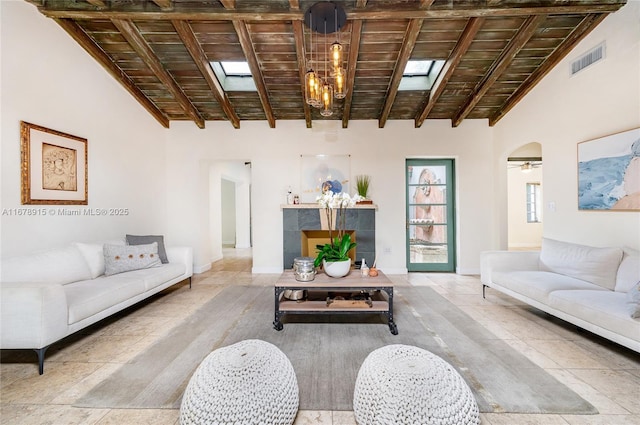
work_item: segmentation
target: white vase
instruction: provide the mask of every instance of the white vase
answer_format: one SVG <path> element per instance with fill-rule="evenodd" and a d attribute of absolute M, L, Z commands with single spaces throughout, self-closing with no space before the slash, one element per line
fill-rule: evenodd
<path fill-rule="evenodd" d="M 325 260 L 323 260 L 323 269 L 326 274 L 331 277 L 335 277 L 337 278 L 346 276 L 350 272 L 351 264 L 351 259 L 333 262 L 328 262 Z"/>

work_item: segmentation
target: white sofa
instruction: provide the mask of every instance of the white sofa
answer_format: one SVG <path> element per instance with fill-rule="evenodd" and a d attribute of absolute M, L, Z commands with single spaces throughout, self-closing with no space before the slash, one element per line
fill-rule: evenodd
<path fill-rule="evenodd" d="M 44 355 L 46 350 L 52 343 L 126 308 L 168 287 L 185 280 L 191 278 L 193 271 L 193 256 L 191 247 L 166 247 L 168 263 L 106 276 L 102 244 L 73 243 L 66 247 L 13 258 L 3 259 L 0 268 L 0 349 L 34 349 L 38 355 L 39 373 L 43 373 Z M 120 241 L 113 244 L 124 246 L 124 242 Z"/>
<path fill-rule="evenodd" d="M 484 297 L 486 287 L 490 287 L 573 324 L 640 353 L 640 322 L 637 304 L 637 293 L 632 301 L 631 295 L 639 290 L 640 274 L 640 252 L 626 248 L 597 248 L 544 238 L 540 251 L 488 251 L 481 253 L 481 279 Z"/>

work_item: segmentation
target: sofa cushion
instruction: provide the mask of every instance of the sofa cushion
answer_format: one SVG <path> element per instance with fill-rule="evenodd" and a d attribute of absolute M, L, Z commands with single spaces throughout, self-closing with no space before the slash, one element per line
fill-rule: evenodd
<path fill-rule="evenodd" d="M 132 235 L 126 234 L 126 241 L 128 245 L 141 245 L 150 244 L 154 242 L 158 243 L 158 253 L 163 264 L 169 263 L 164 243 L 164 237 L 161 235 Z"/>
<path fill-rule="evenodd" d="M 105 244 L 103 249 L 105 261 L 105 275 L 108 276 L 133 270 L 143 269 L 157 266 L 161 264 L 157 249 L 157 242 L 146 245 L 122 246 Z"/>
<path fill-rule="evenodd" d="M 615 291 L 622 292 L 627 292 L 637 284 L 640 280 L 640 251 L 624 247 L 624 255 L 621 263 L 618 269 L 616 280 Z"/>
<path fill-rule="evenodd" d="M 540 259 L 540 269 L 557 273 L 583 280 L 603 287 L 607 289 L 613 290 L 616 283 L 616 276 L 623 252 L 621 248 L 599 248 L 543 238 Z"/>
<path fill-rule="evenodd" d="M 163 264 L 157 267 L 132 271 L 130 271 L 122 275 L 135 279 L 139 279 L 143 281 L 145 286 L 145 290 L 150 290 L 182 275 L 186 272 L 186 266 L 181 263 L 171 263 L 167 264 Z"/>
<path fill-rule="evenodd" d="M 549 306 L 575 317 L 631 339 L 638 341 L 640 337 L 640 321 L 632 319 L 624 307 L 626 294 L 613 291 L 591 291 L 562 290 L 553 292 L 549 296 Z"/>
<path fill-rule="evenodd" d="M 63 284 L 82 280 L 91 279 L 91 271 L 82 254 L 78 248 L 72 245 L 62 248 L 49 250 L 23 256 L 3 259 L 0 267 L 1 281 L 8 282 L 43 282 L 51 284 Z"/>
<path fill-rule="evenodd" d="M 75 282 L 70 284 L 64 285 L 64 290 L 66 295 L 69 308 L 68 323 L 70 325 L 91 316 L 140 294 L 145 291 L 144 282 L 140 279 L 133 279 L 132 277 L 120 274 L 113 276 L 102 276 L 98 278 L 90 280 Z"/>
<path fill-rule="evenodd" d="M 76 242 L 72 244 L 79 249 L 88 265 L 91 272 L 91 277 L 96 278 L 104 274 L 105 270 L 105 263 L 103 251 L 103 244 L 96 244 Z"/>
<path fill-rule="evenodd" d="M 543 303 L 547 303 L 549 294 L 554 291 L 566 289 L 577 290 L 585 290 L 606 291 L 601 287 L 582 280 L 559 274 L 545 271 L 512 271 L 504 272 L 494 271 L 492 275 L 492 282 L 513 291 Z"/>
<path fill-rule="evenodd" d="M 627 312 L 629 313 L 632 318 L 640 318 L 640 281 L 636 285 L 627 292 L 625 300 L 627 308 Z"/>

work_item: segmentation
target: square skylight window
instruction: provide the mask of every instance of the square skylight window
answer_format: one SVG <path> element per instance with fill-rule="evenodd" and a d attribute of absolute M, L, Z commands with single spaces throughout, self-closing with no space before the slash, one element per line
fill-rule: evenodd
<path fill-rule="evenodd" d="M 443 67 L 445 62 L 444 60 L 409 60 L 406 66 L 398 89 L 402 91 L 419 91 L 430 90 Z"/>
<path fill-rule="evenodd" d="M 225 91 L 258 91 L 254 81 L 249 67 L 247 61 L 211 61 L 210 65 Z"/>
<path fill-rule="evenodd" d="M 407 64 L 403 73 L 403 76 L 429 76 L 435 61 L 431 60 L 408 60 Z"/>
<path fill-rule="evenodd" d="M 248 63 L 245 61 L 239 62 L 233 61 L 235 62 L 227 61 L 221 61 L 220 63 L 226 76 L 251 76 L 251 72 Z"/>

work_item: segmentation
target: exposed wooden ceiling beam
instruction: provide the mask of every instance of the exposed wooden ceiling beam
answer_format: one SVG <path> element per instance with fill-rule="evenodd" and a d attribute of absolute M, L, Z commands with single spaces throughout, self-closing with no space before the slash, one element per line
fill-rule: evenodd
<path fill-rule="evenodd" d="M 302 102 L 306 125 L 307 129 L 312 127 L 312 119 L 310 106 L 307 103 L 305 97 L 305 85 L 306 63 L 306 56 L 304 32 L 302 21 L 293 21 L 292 23 L 294 35 L 296 52 L 299 74 L 301 84 Z M 299 10 L 300 5 L 298 0 L 289 0 L 290 8 L 292 10 Z"/>
<path fill-rule="evenodd" d="M 246 23 L 243 21 L 232 21 L 237 34 L 246 59 L 250 69 L 267 119 L 269 123 L 270 128 L 275 128 L 275 118 L 272 107 L 270 103 L 267 89 L 255 52 Z"/>
<path fill-rule="evenodd" d="M 98 9 L 103 9 L 107 8 L 107 5 L 104 1 L 100 0 L 86 0 L 88 3 L 94 6 L 100 8 Z"/>
<path fill-rule="evenodd" d="M 363 22 L 362 20 L 357 20 L 352 22 L 349 49 L 349 54 L 347 62 L 346 77 L 346 95 L 343 108 L 342 128 L 347 128 L 349 121 L 354 90 L 356 67 L 357 69 L 357 61 L 359 53 Z M 357 0 L 356 7 L 359 8 L 363 8 L 366 6 L 367 0 Z"/>
<path fill-rule="evenodd" d="M 173 1 L 171 0 L 152 0 L 153 2 L 154 3 L 164 11 L 168 11 L 173 9 Z"/>
<path fill-rule="evenodd" d="M 607 14 L 588 14 L 582 21 L 566 39 L 554 51 L 544 62 L 541 66 L 537 68 L 511 96 L 507 100 L 500 110 L 489 119 L 489 125 L 493 126 L 503 117 L 539 83 L 563 58 L 607 16 Z"/>
<path fill-rule="evenodd" d="M 220 0 L 221 3 L 225 9 L 234 10 L 236 7 L 236 0 Z"/>
<path fill-rule="evenodd" d="M 420 7 L 425 9 L 430 7 L 434 2 L 436 0 L 421 0 L 420 3 Z"/>
<path fill-rule="evenodd" d="M 423 19 L 412 19 L 407 27 L 403 41 L 394 69 L 390 84 L 386 95 L 384 104 L 379 119 L 378 128 L 384 128 L 397 94 L 399 85 L 402 79 L 406 65 L 412 53 L 423 23 Z"/>
<path fill-rule="evenodd" d="M 492 86 L 509 66 L 518 53 L 535 33 L 538 28 L 546 19 L 546 15 L 535 15 L 528 18 L 508 44 L 501 54 L 492 65 L 486 74 L 467 99 L 452 120 L 452 126 L 457 127 L 468 115 Z"/>
<path fill-rule="evenodd" d="M 199 42 L 190 25 L 185 21 L 172 21 L 173 25 L 199 70 L 209 86 L 216 99 L 221 106 L 232 125 L 236 129 L 240 128 L 240 121 L 223 88 L 220 82 L 210 66 L 207 56 Z"/>
<path fill-rule="evenodd" d="M 186 113 L 196 124 L 200 128 L 204 128 L 205 124 L 204 119 L 179 86 L 174 79 L 166 70 L 159 59 L 133 23 L 127 20 L 112 20 L 112 22 L 141 58 L 144 62 L 153 72 L 156 76 L 165 86 L 174 97 Z"/>
<path fill-rule="evenodd" d="M 62 19 L 56 21 L 85 51 L 106 69 L 108 73 L 116 79 L 164 128 L 170 128 L 169 120 L 146 96 L 125 73 L 110 58 L 78 24 L 70 20 Z"/>
<path fill-rule="evenodd" d="M 396 9 L 382 6 L 364 9 L 352 8 L 345 8 L 347 20 L 389 20 L 412 19 L 442 19 L 484 17 L 527 16 L 534 15 L 606 13 L 615 12 L 623 6 L 627 0 L 608 0 L 590 4 L 519 7 L 509 6 L 493 7 L 482 4 L 457 8 L 420 8 L 420 7 Z M 57 7 L 57 3 L 48 3 L 40 8 L 41 13 L 51 18 L 96 19 L 162 20 L 188 20 L 269 21 L 281 21 L 304 20 L 304 12 L 295 10 L 287 11 L 272 9 L 249 10 L 211 9 L 203 11 L 201 7 L 191 9 L 176 2 L 172 11 L 149 11 L 142 9 L 141 5 L 134 2 L 127 8 L 121 4 L 117 10 L 104 10 L 98 11 L 91 9 L 79 10 L 76 1 L 73 8 Z"/>
<path fill-rule="evenodd" d="M 471 18 L 467 24 L 463 32 L 433 85 L 430 91 L 428 100 L 424 108 L 415 119 L 415 127 L 420 127 L 437 102 L 438 98 L 442 95 L 449 80 L 463 56 L 473 41 L 477 33 L 484 23 L 485 18 Z"/>
<path fill-rule="evenodd" d="M 292 22 L 294 34 L 296 52 L 299 74 L 301 85 L 302 101 L 306 125 L 307 129 L 312 127 L 312 119 L 310 107 L 305 98 L 305 92 L 306 56 L 304 45 L 304 34 L 302 22 L 298 21 Z"/>

